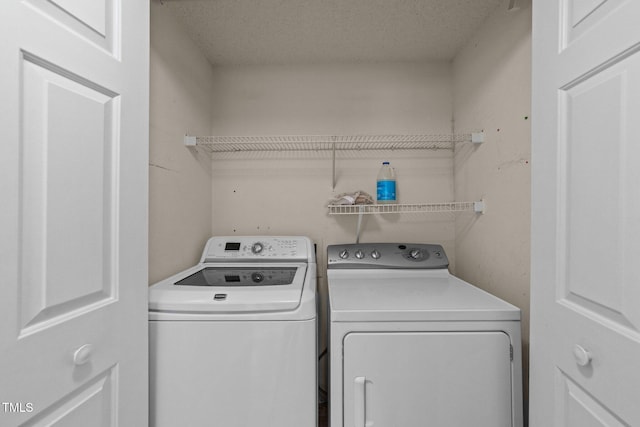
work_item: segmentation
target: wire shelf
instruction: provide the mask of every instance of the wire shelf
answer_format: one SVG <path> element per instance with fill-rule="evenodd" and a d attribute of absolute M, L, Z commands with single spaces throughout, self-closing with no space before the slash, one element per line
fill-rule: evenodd
<path fill-rule="evenodd" d="M 453 150 L 456 143 L 481 142 L 477 140 L 482 133 L 474 133 L 472 134 L 395 135 L 292 135 L 270 136 L 186 136 L 184 143 L 188 146 L 200 146 L 212 153 L 244 152 L 255 151 L 321 151 L 344 150 L 422 150 L 426 149 L 441 150 Z"/>
<path fill-rule="evenodd" d="M 267 152 L 322 151 L 332 151 L 332 188 L 336 187 L 336 152 L 340 151 L 379 150 L 454 150 L 457 143 L 469 143 L 478 144 L 484 142 L 484 132 L 475 132 L 464 134 L 435 134 L 413 135 L 296 135 L 264 136 L 184 136 L 184 145 L 190 147 L 203 147 L 213 158 L 215 153 Z"/>
<path fill-rule="evenodd" d="M 434 203 L 410 204 L 382 204 L 360 205 L 328 205 L 329 215 L 352 215 L 375 214 L 410 213 L 444 213 L 469 212 L 484 213 L 485 205 L 483 200 L 474 202 L 456 202 Z"/>

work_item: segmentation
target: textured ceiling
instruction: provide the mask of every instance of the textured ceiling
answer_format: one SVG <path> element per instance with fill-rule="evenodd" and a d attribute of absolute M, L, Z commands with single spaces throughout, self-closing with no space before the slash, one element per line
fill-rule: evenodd
<path fill-rule="evenodd" d="M 264 64 L 286 64 L 332 62 L 416 61 L 437 60 L 450 60 L 490 14 L 504 0 L 161 0 L 162 5 L 170 10 L 182 23 L 190 36 L 214 65 Z"/>

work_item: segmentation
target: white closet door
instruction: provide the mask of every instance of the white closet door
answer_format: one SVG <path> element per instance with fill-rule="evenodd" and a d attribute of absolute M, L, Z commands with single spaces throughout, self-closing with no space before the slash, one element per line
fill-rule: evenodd
<path fill-rule="evenodd" d="M 637 164 L 640 154 L 640 0 L 563 0 L 533 2 L 533 156 L 531 373 L 530 426 L 535 427 L 640 426 L 640 190 L 640 169 Z"/>
<path fill-rule="evenodd" d="M 344 340 L 344 374 L 343 379 L 344 427 L 395 426 L 473 427 L 512 427 L 512 368 L 509 336 L 501 332 L 400 332 L 374 333 L 349 333 Z"/>
<path fill-rule="evenodd" d="M 147 209 L 149 3 L 144 1 L 108 0 L 4 0 L 0 2 L 0 142 L 0 201 L 0 278 L 2 294 L 0 301 L 0 426 L 146 426 L 148 417 L 147 344 Z"/>

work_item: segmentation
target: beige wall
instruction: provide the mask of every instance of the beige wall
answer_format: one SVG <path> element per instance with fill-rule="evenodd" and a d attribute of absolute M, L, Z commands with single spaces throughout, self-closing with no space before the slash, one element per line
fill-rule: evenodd
<path fill-rule="evenodd" d="M 442 133 L 451 132 L 451 72 L 449 64 L 377 64 L 225 67 L 214 69 L 214 101 L 211 132 L 215 135 L 236 135 Z M 355 241 L 356 217 L 328 217 L 326 207 L 328 200 L 339 193 L 363 190 L 375 197 L 376 176 L 383 160 L 389 160 L 398 172 L 399 198 L 401 202 L 449 201 L 453 199 L 452 152 L 351 152 L 339 154 L 337 164 L 337 186 L 332 190 L 332 164 L 328 153 L 302 153 L 248 154 L 220 156 L 213 161 L 213 209 L 212 226 L 214 234 L 300 234 L 309 236 L 318 244 L 319 266 L 324 266 L 324 253 L 327 244 Z M 432 217 L 422 216 L 369 217 L 365 221 L 361 241 L 430 241 L 443 243 L 453 252 L 453 217 Z"/>
<path fill-rule="evenodd" d="M 154 1 L 151 6 L 150 98 L 150 156 L 149 209 L 149 282 L 153 283 L 197 263 L 206 239 L 211 233 L 211 174 L 210 161 L 207 156 L 186 148 L 182 144 L 184 134 L 208 134 L 210 129 L 213 74 L 209 64 L 175 21 L 159 3 Z"/>
<path fill-rule="evenodd" d="M 450 65 L 445 63 L 426 64 L 414 63 L 368 63 L 362 64 L 320 64 L 289 66 L 260 66 L 214 67 L 214 103 L 212 117 L 212 132 L 219 135 L 306 134 L 353 134 L 447 132 L 451 131 L 451 106 Z"/>
<path fill-rule="evenodd" d="M 526 1 L 520 1 L 522 9 L 508 12 L 506 0 L 454 60 L 453 68 L 454 120 L 456 129 L 481 128 L 485 130 L 486 142 L 478 147 L 463 146 L 455 153 L 455 195 L 458 200 L 485 198 L 488 208 L 486 214 L 477 218 L 457 217 L 455 228 L 456 275 L 522 308 L 524 348 L 525 356 L 528 350 L 529 312 L 530 235 L 530 154 L 531 10 Z"/>

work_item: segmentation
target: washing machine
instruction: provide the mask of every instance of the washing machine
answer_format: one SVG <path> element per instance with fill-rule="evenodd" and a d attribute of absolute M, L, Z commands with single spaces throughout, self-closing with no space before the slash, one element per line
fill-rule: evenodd
<path fill-rule="evenodd" d="M 520 313 L 518 308 L 449 274 L 447 257 L 441 245 L 397 243 L 369 244 L 329 245 L 327 256 L 327 278 L 329 297 L 330 427 L 409 426 L 452 427 L 523 427 Z"/>
<path fill-rule="evenodd" d="M 317 427 L 317 371 L 316 258 L 313 243 L 306 237 L 233 236 L 210 238 L 197 265 L 151 286 L 149 290 L 150 374 L 150 424 L 156 427 L 199 426 L 244 427 Z"/>

